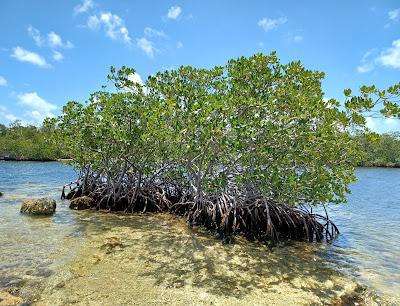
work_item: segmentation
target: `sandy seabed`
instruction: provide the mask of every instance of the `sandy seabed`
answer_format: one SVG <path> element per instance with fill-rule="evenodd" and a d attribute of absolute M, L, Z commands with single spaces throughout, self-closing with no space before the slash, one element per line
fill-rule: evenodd
<path fill-rule="evenodd" d="M 352 291 L 357 285 L 354 281 L 328 267 L 318 255 L 314 245 L 305 243 L 294 243 L 293 245 L 271 249 L 264 245 L 239 239 L 233 244 L 224 244 L 209 233 L 200 229 L 190 229 L 183 219 L 166 214 L 125 216 L 121 215 L 104 214 L 94 222 L 89 222 L 86 231 L 87 241 L 75 257 L 61 267 L 47 280 L 43 291 L 35 305 L 206 305 L 324 305 L 331 304 L 341 296 Z"/>

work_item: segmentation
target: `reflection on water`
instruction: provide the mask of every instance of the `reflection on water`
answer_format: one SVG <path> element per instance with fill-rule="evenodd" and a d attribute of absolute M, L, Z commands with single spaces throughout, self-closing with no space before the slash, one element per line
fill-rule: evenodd
<path fill-rule="evenodd" d="M 132 303 L 132 297 L 138 304 L 152 301 L 156 304 L 163 303 L 186 304 L 263 304 L 266 299 L 271 302 L 293 304 L 328 303 L 333 298 L 355 284 L 334 270 L 353 276 L 359 281 L 400 302 L 398 290 L 400 286 L 400 233 L 397 229 L 400 218 L 400 169 L 360 169 L 356 172 L 360 180 L 353 186 L 348 205 L 330 207 L 330 215 L 335 221 L 342 233 L 333 245 L 296 243 L 289 247 L 269 249 L 264 246 L 239 240 L 234 245 L 224 245 L 200 229 L 188 229 L 184 221 L 168 215 L 147 215 L 125 216 L 98 213 L 70 211 L 66 202 L 58 200 L 62 184 L 74 179 L 76 173 L 70 168 L 60 163 L 0 162 L 0 189 L 5 195 L 0 200 L 0 288 L 17 287 L 28 302 L 38 298 L 39 289 L 44 288 L 42 303 L 49 305 L 75 303 L 90 304 L 97 300 L 127 304 Z M 22 199 L 42 196 L 57 198 L 57 213 L 51 217 L 31 217 L 18 214 Z"/>

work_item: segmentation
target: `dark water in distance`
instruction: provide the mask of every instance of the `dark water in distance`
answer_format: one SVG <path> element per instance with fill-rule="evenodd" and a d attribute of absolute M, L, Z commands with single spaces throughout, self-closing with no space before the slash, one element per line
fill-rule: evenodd
<path fill-rule="evenodd" d="M 62 163 L 54 162 L 43 163 L 27 162 L 0 162 L 0 191 L 5 194 L 0 199 L 0 289 L 12 286 L 22 286 L 27 282 L 39 285 L 42 279 L 50 275 L 53 267 L 58 266 L 72 257 L 85 240 L 85 218 L 68 209 L 67 203 L 59 200 L 62 185 L 71 181 L 76 177 L 75 171 Z M 359 181 L 351 186 L 352 193 L 348 198 L 348 204 L 329 207 L 330 217 L 334 220 L 342 233 L 332 245 L 320 244 L 315 246 L 323 258 L 335 269 L 354 277 L 360 282 L 369 286 L 379 293 L 400 299 L 400 169 L 368 168 L 358 168 L 357 173 Z M 41 196 L 51 197 L 57 200 L 57 210 L 54 216 L 47 218 L 34 218 L 18 214 L 21 201 L 28 198 Z"/>

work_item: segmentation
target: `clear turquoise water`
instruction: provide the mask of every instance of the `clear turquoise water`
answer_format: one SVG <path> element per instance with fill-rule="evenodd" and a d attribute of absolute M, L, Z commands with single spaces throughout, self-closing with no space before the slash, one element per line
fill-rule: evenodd
<path fill-rule="evenodd" d="M 13 287 L 30 288 L 30 294 L 35 291 L 31 288 L 39 288 L 42 280 L 52 273 L 53 268 L 58 267 L 71 258 L 85 241 L 85 223 L 97 221 L 88 214 L 68 210 L 68 203 L 59 201 L 62 185 L 73 180 L 76 175 L 75 171 L 62 163 L 54 162 L 45 163 L 23 162 L 0 162 L 0 190 L 5 194 L 0 199 L 0 288 Z M 323 244 L 315 245 L 316 252 L 336 270 L 342 271 L 375 290 L 380 294 L 394 297 L 400 301 L 400 185 L 400 169 L 361 168 L 356 171 L 359 181 L 351 186 L 352 193 L 349 197 L 349 204 L 329 207 L 330 217 L 335 221 L 342 234 L 331 245 Z M 53 216 L 44 218 L 20 215 L 19 210 L 21 203 L 24 199 L 42 196 L 57 199 L 57 210 Z"/>

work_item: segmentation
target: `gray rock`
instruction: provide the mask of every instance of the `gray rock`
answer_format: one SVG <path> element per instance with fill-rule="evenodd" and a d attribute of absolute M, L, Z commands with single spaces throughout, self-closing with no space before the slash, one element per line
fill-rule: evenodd
<path fill-rule="evenodd" d="M 43 198 L 39 199 L 36 199 L 23 201 L 20 212 L 25 214 L 34 215 L 51 215 L 55 212 L 56 206 L 56 201 L 51 199 Z"/>
<path fill-rule="evenodd" d="M 69 208 L 72 209 L 77 210 L 81 210 L 88 209 L 94 206 L 95 203 L 93 198 L 86 196 L 82 196 L 71 200 Z"/>

